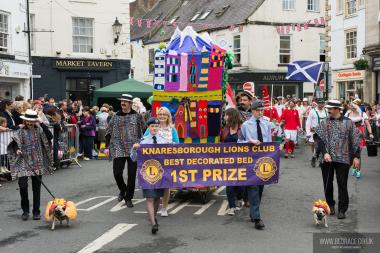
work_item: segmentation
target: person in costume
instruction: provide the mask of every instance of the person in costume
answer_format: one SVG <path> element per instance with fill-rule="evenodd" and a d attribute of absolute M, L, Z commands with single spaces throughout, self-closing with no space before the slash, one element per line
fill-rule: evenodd
<path fill-rule="evenodd" d="M 315 142 L 314 138 L 315 128 L 320 125 L 321 120 L 322 120 L 328 117 L 328 114 L 327 109 L 324 108 L 325 104 L 324 100 L 322 98 L 318 98 L 316 102 L 317 102 L 317 106 L 310 111 L 306 121 L 305 128 L 306 126 L 306 135 L 308 139 L 308 143 L 310 144 L 312 153 L 313 154 L 311 160 L 311 166 L 314 167 L 316 166 L 316 162 L 317 156 Z"/>
<path fill-rule="evenodd" d="M 174 125 L 172 120 L 172 116 L 168 108 L 164 107 L 160 107 L 157 113 L 160 125 L 159 126 L 158 135 L 165 141 L 162 143 L 179 143 L 179 139 L 177 131 Z M 161 216 L 163 217 L 167 217 L 168 215 L 167 209 L 168 207 L 170 196 L 170 189 L 165 189 L 163 198 L 162 203 Z M 149 128 L 145 131 L 144 137 L 149 136 L 150 132 Z"/>
<path fill-rule="evenodd" d="M 148 217 L 150 221 L 152 226 L 151 230 L 152 234 L 156 234 L 159 229 L 158 228 L 159 225 L 157 221 L 157 215 L 158 209 L 160 205 L 160 198 L 164 196 L 164 189 L 143 189 L 143 195 L 146 199 L 146 206 L 148 214 Z M 148 135 L 143 137 L 140 143 L 134 143 L 133 148 L 131 155 L 132 159 L 136 161 L 137 159 L 137 150 L 140 146 L 140 144 L 163 144 L 168 142 L 165 139 L 161 137 L 159 133 L 160 125 L 160 120 L 156 118 L 150 118 L 147 122 L 149 133 Z"/>
<path fill-rule="evenodd" d="M 282 96 L 278 96 L 277 99 L 277 104 L 275 106 L 277 110 L 279 117 L 281 117 L 283 109 L 284 109 L 283 98 Z"/>
<path fill-rule="evenodd" d="M 16 132 L 12 142 L 8 145 L 8 156 L 10 164 L 12 178 L 18 178 L 18 182 L 21 201 L 21 206 L 23 213 L 21 217 L 23 221 L 29 219 L 30 208 L 28 194 L 28 180 L 30 176 L 32 181 L 33 201 L 33 207 L 32 211 L 34 220 L 38 220 L 41 218 L 40 205 L 41 181 L 43 173 L 44 174 L 48 171 L 52 171 L 52 152 L 51 141 L 54 137 L 46 125 L 42 123 L 42 120 L 38 118 L 37 112 L 27 109 L 24 116 L 20 116 L 23 121 L 23 127 Z"/>
<path fill-rule="evenodd" d="M 108 157 L 113 160 L 113 171 L 114 177 L 120 192 L 119 191 L 118 201 L 124 200 L 128 208 L 133 207 L 132 199 L 134 195 L 137 167 L 137 163 L 131 160 L 130 156 L 130 152 L 132 145 L 140 140 L 145 130 L 145 122 L 142 116 L 132 109 L 132 103 L 133 97 L 128 94 L 122 94 L 122 98 L 119 98 L 121 105 L 121 110 L 116 113 L 110 120 L 106 133 L 106 147 L 109 147 L 110 152 Z M 123 176 L 124 167 L 127 161 L 128 167 L 128 181 L 126 186 Z"/>
<path fill-rule="evenodd" d="M 286 140 L 285 145 L 285 158 L 288 158 L 289 154 L 293 159 L 294 157 L 295 144 L 297 140 L 297 130 L 301 127 L 300 122 L 300 118 L 298 112 L 295 108 L 295 103 L 291 100 L 287 103 L 289 103 L 289 108 L 284 110 L 283 112 L 280 120 L 283 122 L 284 126 L 284 131 Z"/>
<path fill-rule="evenodd" d="M 302 128 L 305 132 L 306 130 L 306 122 L 311 109 L 311 107 L 309 105 L 308 99 L 306 98 L 304 98 L 300 107 L 300 115 Z"/>
<path fill-rule="evenodd" d="M 358 104 L 358 100 L 354 100 L 350 105 L 348 110 L 344 116 L 350 119 L 353 121 L 357 129 L 362 133 L 363 137 L 360 143 L 359 144 L 360 147 L 365 147 L 366 145 L 366 141 L 364 137 L 365 133 L 365 127 L 367 130 L 371 139 L 375 138 L 374 137 L 372 133 L 372 129 L 369 123 L 368 115 L 364 112 L 361 109 Z M 361 177 L 361 171 L 360 167 L 354 168 L 356 167 L 352 167 L 351 175 L 356 177 L 359 178 Z"/>
<path fill-rule="evenodd" d="M 361 149 L 359 145 L 362 135 L 351 120 L 340 113 L 343 108 L 341 102 L 337 100 L 329 100 L 326 106 L 329 116 L 321 121 L 320 125 L 315 128 L 315 137 L 317 138 L 318 148 L 321 152 L 320 157 L 321 167 L 326 201 L 327 201 L 331 211 L 331 215 L 335 214 L 335 206 L 333 182 L 334 180 L 334 171 L 336 175 L 338 187 L 338 213 L 337 218 L 342 219 L 346 218 L 346 214 L 349 204 L 349 197 L 347 187 L 349 169 L 351 165 L 357 169 L 360 165 L 360 161 Z"/>
<path fill-rule="evenodd" d="M 260 100 L 256 100 L 252 105 L 252 116 L 250 119 L 243 123 L 238 141 L 240 143 L 251 143 L 255 145 L 259 145 L 263 142 L 272 142 L 271 129 L 272 127 L 270 122 L 264 119 L 263 120 L 264 107 L 264 103 Z M 252 186 L 247 186 L 248 196 L 250 204 L 250 215 L 251 221 L 255 223 L 255 228 L 259 230 L 263 229 L 265 227 L 264 223 L 261 218 L 260 213 L 260 205 L 262 197 L 264 186 L 262 185 L 256 185 Z"/>
<path fill-rule="evenodd" d="M 251 109 L 251 105 L 253 100 L 253 94 L 247 91 L 244 91 L 240 93 L 240 100 L 238 108 L 237 108 L 241 116 L 243 122 L 249 119 L 252 115 Z"/>

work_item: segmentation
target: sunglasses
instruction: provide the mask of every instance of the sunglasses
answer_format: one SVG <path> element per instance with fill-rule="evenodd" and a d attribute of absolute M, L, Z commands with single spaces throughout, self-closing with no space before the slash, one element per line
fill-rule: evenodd
<path fill-rule="evenodd" d="M 158 116 L 170 116 L 167 114 L 163 113 L 159 113 Z"/>

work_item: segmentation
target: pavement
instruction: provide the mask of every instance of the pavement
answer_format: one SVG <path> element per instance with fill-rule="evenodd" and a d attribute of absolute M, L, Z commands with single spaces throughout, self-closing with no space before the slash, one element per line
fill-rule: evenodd
<path fill-rule="evenodd" d="M 169 217 L 159 218 L 159 231 L 157 235 L 151 234 L 141 190 L 135 192 L 135 208 L 128 208 L 116 199 L 118 192 L 112 174 L 112 164 L 104 160 L 81 161 L 82 167 L 74 166 L 56 171 L 53 175 L 45 176 L 42 180 L 49 186 L 56 196 L 78 203 L 78 220 L 73 222 L 70 227 L 57 224 L 55 231 L 50 231 L 50 224 L 43 221 L 21 221 L 20 199 L 17 182 L 5 182 L 0 189 L 0 252 L 25 253 L 41 253 L 50 252 L 59 253 L 78 252 L 119 253 L 171 252 L 175 253 L 204 252 L 313 252 L 313 234 L 318 233 L 366 232 L 379 233 L 380 229 L 380 182 L 380 157 L 367 157 L 366 150 L 363 150 L 362 179 L 357 179 L 349 176 L 349 188 L 350 204 L 346 220 L 339 220 L 334 216 L 328 217 L 329 228 L 314 225 L 311 210 L 313 202 L 323 197 L 323 186 L 320 169 L 309 167 L 310 147 L 302 146 L 296 150 L 296 158 L 281 159 L 280 179 L 278 184 L 265 187 L 261 209 L 261 214 L 266 226 L 263 231 L 256 230 L 248 217 L 248 209 L 244 208 L 238 212 L 236 216 L 228 216 L 225 211 L 226 205 L 225 188 L 220 188 L 209 196 L 209 201 L 203 205 L 197 193 L 176 198 L 169 211 Z M 43 212 L 46 204 L 51 198 L 46 191 L 42 190 L 41 208 Z M 380 249 L 380 241 L 377 241 L 378 249 Z M 31 185 L 29 190 L 31 198 Z"/>

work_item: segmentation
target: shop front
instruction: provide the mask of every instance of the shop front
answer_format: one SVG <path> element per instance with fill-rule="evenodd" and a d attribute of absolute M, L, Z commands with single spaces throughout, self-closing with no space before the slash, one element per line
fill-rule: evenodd
<path fill-rule="evenodd" d="M 73 100 L 82 100 L 84 105 L 89 105 L 92 100 L 93 91 L 113 83 L 123 80 L 128 79 L 130 71 L 130 60 L 109 60 L 60 58 L 40 57 L 33 57 L 33 62 L 34 66 L 33 73 L 41 78 L 34 79 L 34 97 L 37 98 L 46 94 L 50 97 L 54 97 L 57 101 L 65 98 Z"/>
<path fill-rule="evenodd" d="M 21 95 L 26 98 L 30 98 L 30 81 L 31 65 L 27 63 L 11 60 L 0 59 L 0 98 L 14 99 L 17 95 Z"/>
<path fill-rule="evenodd" d="M 272 84 L 273 86 L 273 97 L 282 96 L 284 97 L 288 95 L 299 98 L 301 97 L 308 96 L 313 94 L 313 84 L 306 84 L 306 89 L 304 89 L 304 82 L 290 81 L 286 79 L 286 73 L 277 72 L 273 73 L 259 72 L 243 72 L 241 73 L 229 73 L 229 83 L 234 91 L 236 93 L 243 90 L 243 84 L 247 82 L 254 82 L 254 87 L 255 95 L 262 98 L 262 92 L 265 85 L 268 87 L 268 91 L 270 96 L 272 95 Z M 307 87 L 311 85 L 311 88 Z"/>
<path fill-rule="evenodd" d="M 338 98 L 348 100 L 351 98 L 349 97 L 359 98 L 366 101 L 366 97 L 364 93 L 364 88 L 366 84 L 365 79 L 366 74 L 364 70 L 347 69 L 349 70 L 333 71 L 333 78 L 334 86 L 337 87 L 336 94 Z"/>

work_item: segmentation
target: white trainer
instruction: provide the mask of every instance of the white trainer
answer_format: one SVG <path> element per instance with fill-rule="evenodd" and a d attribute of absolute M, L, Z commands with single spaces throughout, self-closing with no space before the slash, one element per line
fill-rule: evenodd
<path fill-rule="evenodd" d="M 234 216 L 235 214 L 235 208 L 230 208 L 227 213 L 229 216 Z"/>
<path fill-rule="evenodd" d="M 161 209 L 161 217 L 168 217 L 168 213 L 166 209 Z"/>

